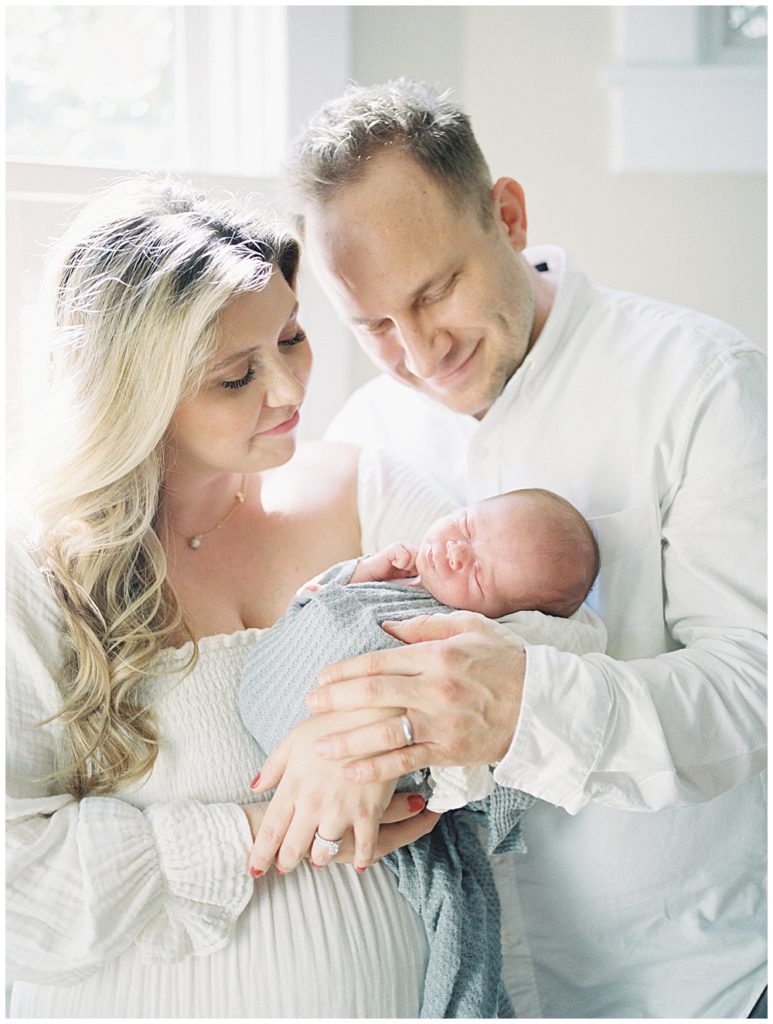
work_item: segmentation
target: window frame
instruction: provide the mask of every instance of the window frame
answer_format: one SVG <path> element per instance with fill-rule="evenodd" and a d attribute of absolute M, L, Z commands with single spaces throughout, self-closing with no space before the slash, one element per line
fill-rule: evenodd
<path fill-rule="evenodd" d="M 764 61 L 759 64 L 706 63 L 707 24 L 702 6 L 652 7 L 620 7 L 615 10 L 617 65 L 605 71 L 604 80 L 610 92 L 612 133 L 610 162 L 614 172 L 722 173 L 763 173 L 767 166 L 766 110 L 767 106 L 767 73 Z"/>

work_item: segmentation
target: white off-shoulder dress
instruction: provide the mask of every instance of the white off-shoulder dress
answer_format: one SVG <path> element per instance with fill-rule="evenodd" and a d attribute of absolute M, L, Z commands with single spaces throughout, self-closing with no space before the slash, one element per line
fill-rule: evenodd
<path fill-rule="evenodd" d="M 240 805 L 254 798 L 248 784 L 265 756 L 237 717 L 237 694 L 243 662 L 258 630 L 202 638 L 197 667 L 183 675 L 191 646 L 160 653 L 151 683 L 161 741 L 156 765 L 143 784 L 109 797 L 72 798 L 43 778 L 54 768 L 62 728 L 58 722 L 36 726 L 59 706 L 55 679 L 65 656 L 58 609 L 31 558 L 13 543 L 8 554 L 7 721 L 8 842 L 7 945 L 12 1017 L 416 1017 L 419 1012 L 427 953 L 423 924 L 398 891 L 391 871 L 377 864 L 360 876 L 347 864 L 314 871 L 305 862 L 287 876 L 270 873 L 254 882 L 246 871 L 251 832 Z M 360 459 L 358 495 L 365 550 L 375 550 L 397 539 L 417 540 L 431 521 L 454 506 L 449 499 L 382 454 L 370 452 Z"/>

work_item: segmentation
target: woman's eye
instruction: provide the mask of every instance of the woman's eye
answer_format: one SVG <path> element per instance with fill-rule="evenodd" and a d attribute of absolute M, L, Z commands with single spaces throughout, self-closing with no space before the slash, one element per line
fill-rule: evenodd
<path fill-rule="evenodd" d="M 254 366 L 250 365 L 244 376 L 236 380 L 223 381 L 221 386 L 232 391 L 246 386 L 255 378 L 256 370 Z"/>
<path fill-rule="evenodd" d="M 389 326 L 391 322 L 387 318 L 376 322 L 358 325 L 358 329 L 368 334 L 374 335 L 384 332 Z"/>
<path fill-rule="evenodd" d="M 302 330 L 299 330 L 294 336 L 288 339 L 284 339 L 280 340 L 279 345 L 286 347 L 292 347 L 306 341 L 307 337 L 306 333 Z"/>

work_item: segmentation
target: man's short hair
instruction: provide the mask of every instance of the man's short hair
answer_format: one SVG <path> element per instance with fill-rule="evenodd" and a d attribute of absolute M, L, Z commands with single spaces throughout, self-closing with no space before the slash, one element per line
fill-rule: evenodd
<path fill-rule="evenodd" d="M 468 116 L 449 99 L 450 91 L 440 92 L 427 84 L 400 79 L 366 87 L 351 82 L 341 97 L 325 103 L 307 124 L 293 144 L 287 166 L 288 183 L 300 202 L 322 204 L 334 196 L 345 186 L 362 178 L 372 157 L 388 148 L 407 153 L 444 187 L 455 204 L 472 208 L 486 227 L 493 222 L 491 198 L 491 174 L 473 133 Z"/>

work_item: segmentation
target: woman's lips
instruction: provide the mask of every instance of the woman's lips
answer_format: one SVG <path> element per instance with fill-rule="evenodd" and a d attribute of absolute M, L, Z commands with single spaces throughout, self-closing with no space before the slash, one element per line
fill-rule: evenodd
<path fill-rule="evenodd" d="M 299 421 L 299 411 L 297 408 L 294 413 L 286 420 L 273 427 L 266 430 L 258 431 L 255 436 L 263 437 L 283 434 L 289 432 L 295 428 Z"/>

